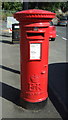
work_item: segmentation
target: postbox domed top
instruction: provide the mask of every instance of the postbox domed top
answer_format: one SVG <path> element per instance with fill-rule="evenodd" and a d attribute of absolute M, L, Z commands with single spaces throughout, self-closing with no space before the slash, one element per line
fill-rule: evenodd
<path fill-rule="evenodd" d="M 36 9 L 28 9 L 30 10 L 26 10 L 22 11 L 16 13 L 19 14 L 47 14 L 45 13 L 50 14 L 55 14 L 49 11 Z"/>
<path fill-rule="evenodd" d="M 23 19 L 27 19 L 34 18 L 32 19 L 37 18 L 44 18 L 51 19 L 55 17 L 55 13 L 49 11 L 36 9 L 28 9 L 30 10 L 26 10 L 18 12 L 15 13 L 14 16 L 18 21 L 21 21 Z"/>

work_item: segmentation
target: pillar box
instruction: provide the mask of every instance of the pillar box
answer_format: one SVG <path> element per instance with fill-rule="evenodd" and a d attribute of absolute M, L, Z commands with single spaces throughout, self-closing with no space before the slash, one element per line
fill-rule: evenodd
<path fill-rule="evenodd" d="M 34 104 L 34 107 L 37 103 L 39 104 L 46 103 L 43 101 L 46 101 L 48 97 L 48 59 L 49 41 L 49 22 L 55 17 L 55 13 L 53 13 L 48 11 L 35 9 L 29 9 L 31 10 L 26 10 L 15 13 L 14 16 L 20 23 L 20 57 L 21 73 L 20 72 L 21 80 L 21 91 L 20 96 L 22 103 L 25 103 L 23 102 L 30 104 Z M 26 107 L 27 108 L 28 107 L 24 104 L 23 104 L 25 108 Z M 39 106 L 40 107 L 42 105 L 39 105 Z"/>

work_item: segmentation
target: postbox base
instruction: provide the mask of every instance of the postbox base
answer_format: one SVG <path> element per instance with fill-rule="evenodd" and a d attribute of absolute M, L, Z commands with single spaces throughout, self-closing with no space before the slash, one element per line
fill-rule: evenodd
<path fill-rule="evenodd" d="M 22 99 L 20 99 L 20 103 L 21 107 L 25 108 L 26 109 L 35 110 L 39 110 L 45 107 L 45 106 L 47 102 L 48 97 L 46 100 L 39 102 L 32 103 L 32 102 L 25 101 Z"/>

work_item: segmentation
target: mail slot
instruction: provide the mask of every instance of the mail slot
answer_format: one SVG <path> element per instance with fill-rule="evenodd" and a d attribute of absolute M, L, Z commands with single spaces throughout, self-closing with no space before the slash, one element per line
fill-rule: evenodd
<path fill-rule="evenodd" d="M 37 36 L 41 37 L 44 37 L 44 33 L 27 33 L 28 38 L 29 37 L 32 36 L 39 37 Z"/>

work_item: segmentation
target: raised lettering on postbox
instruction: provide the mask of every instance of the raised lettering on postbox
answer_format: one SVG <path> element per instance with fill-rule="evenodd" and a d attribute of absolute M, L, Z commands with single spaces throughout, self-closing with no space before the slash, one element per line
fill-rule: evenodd
<path fill-rule="evenodd" d="M 32 92 L 36 91 L 40 91 L 41 90 L 40 85 L 40 83 L 28 83 L 28 90 Z"/>

